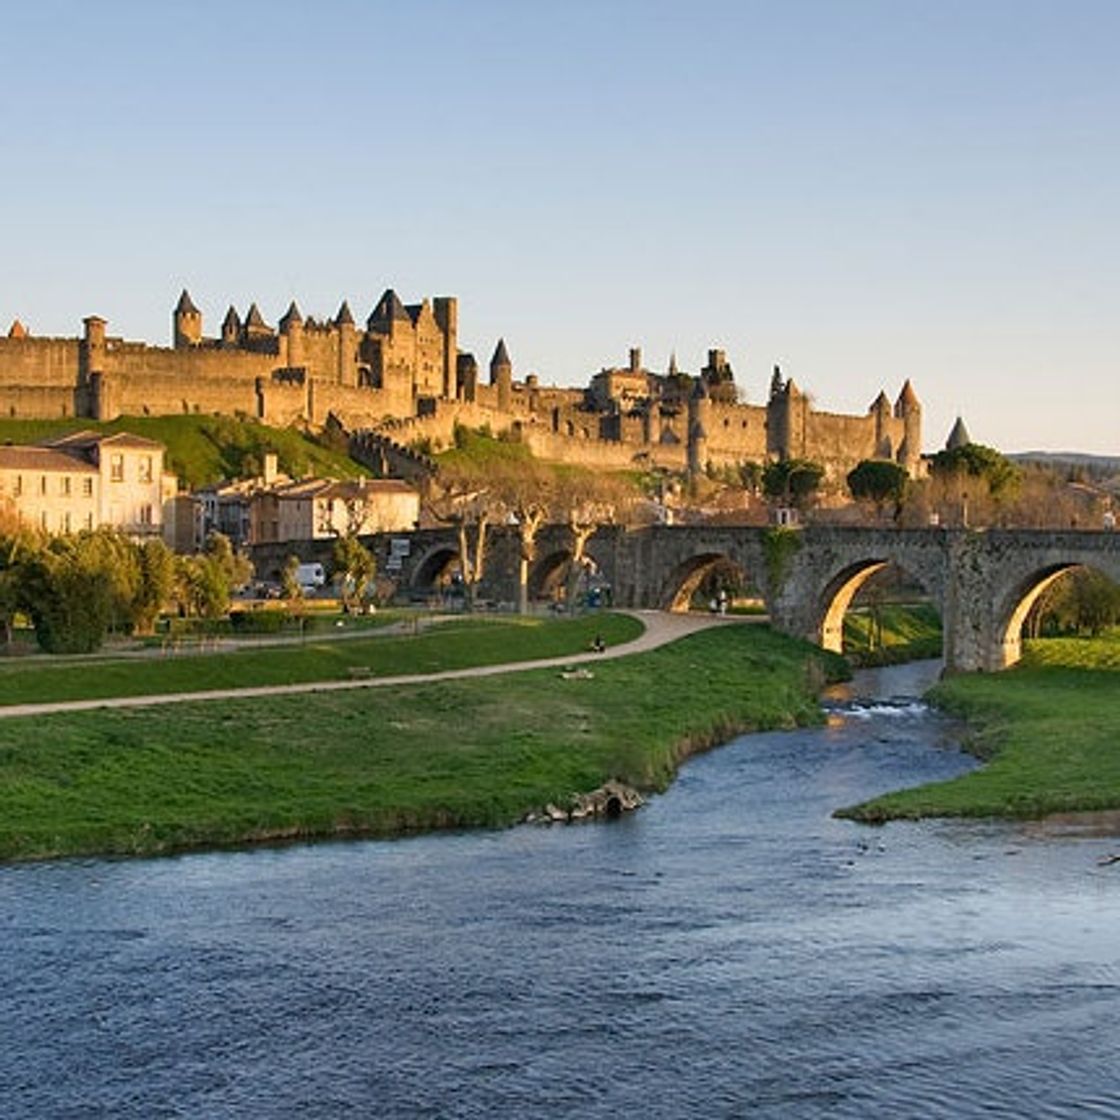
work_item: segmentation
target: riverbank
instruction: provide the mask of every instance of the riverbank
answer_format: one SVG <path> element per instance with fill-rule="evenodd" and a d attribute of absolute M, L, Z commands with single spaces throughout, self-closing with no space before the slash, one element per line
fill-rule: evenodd
<path fill-rule="evenodd" d="M 928 696 L 935 705 L 966 722 L 965 748 L 987 763 L 983 768 L 951 781 L 893 793 L 841 811 L 838 815 L 867 822 L 949 816 L 1036 819 L 1051 815 L 1120 809 L 1120 706 L 1117 702 L 1120 660 L 1120 634 L 1101 638 L 1027 642 L 1022 664 L 1000 674 L 958 676 L 939 683 Z"/>
<path fill-rule="evenodd" d="M 566 677 L 555 669 L 400 687 L 202 703 L 182 702 L 171 707 L 58 714 L 0 723 L 0 858 L 11 860 L 94 854 L 151 855 L 193 848 L 354 835 L 392 835 L 426 829 L 509 825 L 533 810 L 597 788 L 611 777 L 645 790 L 665 788 L 682 758 L 748 730 L 811 724 L 821 718 L 816 696 L 821 683 L 846 671 L 842 660 L 758 626 L 722 625 L 647 653 L 596 663 L 588 673 Z"/>

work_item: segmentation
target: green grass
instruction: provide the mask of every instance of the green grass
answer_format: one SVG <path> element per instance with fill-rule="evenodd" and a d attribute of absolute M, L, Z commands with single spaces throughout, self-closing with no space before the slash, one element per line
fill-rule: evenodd
<path fill-rule="evenodd" d="M 355 477 L 364 469 L 345 454 L 318 444 L 295 429 L 270 427 L 245 419 L 204 415 L 179 415 L 154 417 L 122 417 L 107 423 L 81 418 L 50 420 L 24 420 L 0 419 L 0 441 L 24 443 L 85 429 L 103 432 L 126 431 L 162 442 L 167 448 L 166 467 L 191 489 L 226 479 L 258 472 L 265 452 L 276 451 L 281 469 L 295 477 L 318 475 L 342 478 Z"/>
<path fill-rule="evenodd" d="M 1032 642 L 1022 664 L 1001 674 L 956 676 L 938 684 L 930 694 L 932 701 L 968 722 L 967 748 L 988 763 L 983 768 L 958 778 L 884 796 L 841 813 L 865 821 L 940 816 L 1035 818 L 1060 812 L 1120 809 L 1120 683 L 1117 636 L 1098 640 L 1063 640 Z"/>
<path fill-rule="evenodd" d="M 940 657 L 942 653 L 942 630 L 940 618 L 935 608 L 927 603 L 899 604 L 882 604 L 876 609 L 880 631 L 872 649 L 872 635 L 875 617 L 869 608 L 858 608 L 847 611 L 844 621 L 844 653 L 856 664 L 865 666 L 894 664 L 911 660 Z"/>
<path fill-rule="evenodd" d="M 303 644 L 241 649 L 225 653 L 173 654 L 123 658 L 15 660 L 0 664 L 0 706 L 22 703 L 74 700 L 348 679 L 356 669 L 377 676 L 433 672 L 483 664 L 561 656 L 584 650 L 597 632 L 610 646 L 634 638 L 642 631 L 641 624 L 631 616 L 607 614 L 564 620 L 467 618 L 444 623 L 417 635 L 380 635 L 342 640 L 308 640 Z"/>
<path fill-rule="evenodd" d="M 728 627 L 711 629 L 650 653 L 597 663 L 591 679 L 564 680 L 555 669 L 403 688 L 351 691 L 149 709 L 109 710 L 0 722 L 0 859 L 26 859 L 82 854 L 153 854 L 195 847 L 353 834 L 384 835 L 438 827 L 505 826 L 551 801 L 564 803 L 614 777 L 647 789 L 665 788 L 682 757 L 749 729 L 793 726 L 820 718 L 814 690 L 828 670 L 840 672 L 844 662 L 761 627 Z M 491 643 L 510 653 L 508 635 L 494 629 Z"/>

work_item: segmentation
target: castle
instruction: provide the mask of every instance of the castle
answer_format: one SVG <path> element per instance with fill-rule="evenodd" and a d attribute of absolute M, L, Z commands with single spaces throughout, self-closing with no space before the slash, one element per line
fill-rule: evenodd
<path fill-rule="evenodd" d="M 17 321 L 0 341 L 0 416 L 27 418 L 86 417 L 107 421 L 121 416 L 208 413 L 249 416 L 269 425 L 337 426 L 401 446 L 448 446 L 458 424 L 512 435 L 543 458 L 609 469 L 646 467 L 693 472 L 792 457 L 816 460 L 837 480 L 861 458 L 890 458 L 915 473 L 921 458 L 921 405 L 908 380 L 894 404 L 881 392 L 864 416 L 817 412 L 804 391 L 775 368 L 766 404 L 743 404 L 724 351 L 709 350 L 707 365 L 694 376 L 679 371 L 674 357 L 664 374 L 645 369 L 639 349 L 631 349 L 627 366 L 601 369 L 584 388 L 542 387 L 533 374 L 516 381 L 504 340 L 496 345 L 484 383 L 475 356 L 458 348 L 458 302 L 454 297 L 437 297 L 406 306 L 389 288 L 360 328 L 345 301 L 332 319 L 304 318 L 294 301 L 273 329 L 253 303 L 242 318 L 231 305 L 216 337 L 204 336 L 202 314 L 184 289 L 172 313 L 172 347 L 161 347 L 109 336 L 105 319 L 87 316 L 81 338 L 35 338 Z"/>

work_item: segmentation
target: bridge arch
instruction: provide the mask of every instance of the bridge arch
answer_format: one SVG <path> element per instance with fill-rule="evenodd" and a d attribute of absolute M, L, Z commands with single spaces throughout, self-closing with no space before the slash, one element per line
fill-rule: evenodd
<path fill-rule="evenodd" d="M 554 602 L 565 600 L 570 578 L 573 557 L 570 549 L 559 548 L 549 551 L 536 560 L 529 573 L 528 589 L 530 601 L 550 600 Z"/>
<path fill-rule="evenodd" d="M 1120 583 L 1120 562 L 1115 558 L 1097 557 L 1048 563 L 1016 579 L 997 605 L 995 614 L 996 644 L 992 668 L 1001 669 L 1014 665 L 1022 657 L 1022 631 L 1029 614 L 1044 594 L 1057 582 L 1064 577 L 1078 571 L 1094 572 L 1116 583 Z"/>
<path fill-rule="evenodd" d="M 876 574 L 886 569 L 889 561 L 882 559 L 867 559 L 850 565 L 837 574 L 825 587 L 821 595 L 822 611 L 820 630 L 820 644 L 824 649 L 838 653 L 843 653 L 843 628 L 844 618 L 857 592 Z"/>
<path fill-rule="evenodd" d="M 750 573 L 730 552 L 702 551 L 682 561 L 674 568 L 665 581 L 660 592 L 657 605 L 659 609 L 677 612 L 687 611 L 694 597 L 708 577 L 725 570 L 729 581 L 734 581 L 744 586 L 748 583 Z"/>
<path fill-rule="evenodd" d="M 428 550 L 414 568 L 411 584 L 411 588 L 416 591 L 434 591 L 449 580 L 453 572 L 461 569 L 460 557 L 457 549 L 446 545 L 438 545 Z"/>

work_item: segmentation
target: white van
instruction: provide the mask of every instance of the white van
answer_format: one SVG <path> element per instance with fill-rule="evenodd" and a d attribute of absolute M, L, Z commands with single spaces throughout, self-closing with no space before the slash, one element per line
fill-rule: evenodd
<path fill-rule="evenodd" d="M 326 582 L 326 573 L 322 563 L 307 563 L 298 565 L 296 572 L 296 581 L 305 592 L 322 588 Z"/>

